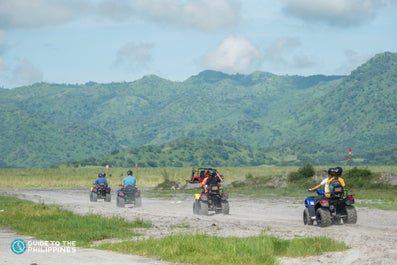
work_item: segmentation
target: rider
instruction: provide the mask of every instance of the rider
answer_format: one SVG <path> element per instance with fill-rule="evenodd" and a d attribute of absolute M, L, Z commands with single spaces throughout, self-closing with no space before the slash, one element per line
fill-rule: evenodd
<path fill-rule="evenodd" d="M 122 180 L 122 185 L 121 183 L 122 188 L 124 188 L 128 186 L 132 186 L 135 187 L 136 183 L 136 179 L 133 175 L 133 174 L 132 170 L 128 170 L 127 172 L 127 176 Z"/>
<path fill-rule="evenodd" d="M 223 181 L 221 177 L 218 173 L 218 172 L 212 169 L 208 169 L 207 171 L 208 175 L 199 186 L 199 188 L 204 188 L 206 194 L 209 190 L 209 187 L 212 185 L 217 185 L 215 186 L 221 187 L 221 182 Z"/>
<path fill-rule="evenodd" d="M 98 177 L 95 181 L 94 183 L 97 187 L 100 186 L 100 185 L 102 182 L 105 186 L 106 187 L 108 186 L 108 182 L 106 178 L 106 173 L 100 173 L 99 172 Z"/>
<path fill-rule="evenodd" d="M 343 187 L 345 186 L 345 182 L 344 182 L 343 178 L 340 177 L 343 171 L 341 167 L 338 167 L 334 168 L 329 168 L 328 171 L 328 177 L 323 179 L 320 184 L 317 185 L 311 188 L 309 188 L 309 191 L 315 191 L 323 186 L 324 186 L 325 196 L 328 198 L 330 198 L 331 194 L 330 188 L 330 184 L 332 180 L 336 179 L 340 182 Z"/>

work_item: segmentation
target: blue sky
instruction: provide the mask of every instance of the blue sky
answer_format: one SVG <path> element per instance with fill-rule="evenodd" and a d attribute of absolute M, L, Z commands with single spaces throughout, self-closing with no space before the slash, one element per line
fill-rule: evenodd
<path fill-rule="evenodd" d="M 81 84 L 91 81 L 102 83 L 133 81 L 147 75 L 154 74 L 173 81 L 182 81 L 207 69 L 216 70 L 231 74 L 237 73 L 248 74 L 258 70 L 281 75 L 312 75 L 316 74 L 335 75 L 347 75 L 376 54 L 387 51 L 397 52 L 397 1 L 391 0 L 215 0 L 0 0 L 0 87 L 11 88 L 38 82 Z"/>

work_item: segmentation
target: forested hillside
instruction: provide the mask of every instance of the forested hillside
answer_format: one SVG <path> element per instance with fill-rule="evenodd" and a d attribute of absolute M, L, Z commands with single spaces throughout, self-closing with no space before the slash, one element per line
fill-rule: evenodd
<path fill-rule="evenodd" d="M 255 72 L 249 75 L 230 75 L 213 71 L 205 71 L 182 82 L 174 82 L 155 76 L 147 76 L 133 82 L 102 84 L 91 82 L 81 85 L 39 83 L 29 86 L 12 89 L 0 89 L 0 118 L 2 122 L 0 167 L 44 167 L 74 161 L 98 163 L 110 160 L 115 164 L 146 160 L 146 166 L 193 165 L 210 159 L 219 164 L 249 165 L 265 163 L 274 164 L 296 164 L 308 162 L 315 164 L 325 164 L 345 161 L 348 149 L 354 149 L 354 163 L 383 164 L 397 164 L 397 54 L 388 52 L 377 55 L 347 76 L 280 76 L 269 73 Z M 166 152 L 158 158 L 159 150 L 170 149 L 190 154 L 189 149 L 198 145 L 203 147 L 195 151 L 198 156 L 180 156 L 172 152 Z M 203 159 L 210 145 L 216 146 L 217 152 L 212 152 Z M 229 145 L 237 145 L 239 149 L 229 149 Z"/>

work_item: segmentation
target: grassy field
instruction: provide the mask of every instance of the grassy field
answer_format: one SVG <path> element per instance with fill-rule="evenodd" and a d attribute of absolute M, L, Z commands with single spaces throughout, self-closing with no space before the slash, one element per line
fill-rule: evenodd
<path fill-rule="evenodd" d="M 89 167 L 75 168 L 63 167 L 61 168 L 37 169 L 0 169 L 0 187 L 49 188 L 75 188 L 90 187 L 92 183 L 100 172 L 105 172 L 109 181 L 111 186 L 116 186 L 120 184 L 122 179 L 129 168 L 111 168 L 108 170 L 102 167 Z M 163 182 L 165 178 L 185 184 L 185 180 L 190 178 L 192 172 L 192 168 L 144 168 L 132 169 L 140 187 L 153 187 Z M 297 169 L 297 167 L 282 167 L 265 166 L 261 167 L 246 167 L 224 168 L 218 168 L 219 172 L 224 175 L 227 181 L 232 181 L 240 179 L 244 179 L 247 175 L 260 176 L 282 175 Z"/>
<path fill-rule="evenodd" d="M 0 188 L 84 188 L 89 189 L 96 178 L 99 172 L 105 172 L 111 187 L 116 188 L 120 183 L 129 168 L 111 168 L 108 170 L 102 167 L 83 167 L 79 168 L 65 167 L 59 168 L 37 169 L 0 169 Z M 218 168 L 219 172 L 224 175 L 225 181 L 229 183 L 234 181 L 250 179 L 255 181 L 241 184 L 225 186 L 225 191 L 233 195 L 243 195 L 255 198 L 293 197 L 299 199 L 314 195 L 311 193 L 307 193 L 307 189 L 317 183 L 312 180 L 308 179 L 302 182 L 292 183 L 285 187 L 277 188 L 270 187 L 267 183 L 270 177 L 280 178 L 298 170 L 298 167 L 257 166 L 259 167 L 238 167 Z M 344 176 L 349 192 L 353 193 L 358 201 L 357 206 L 365 206 L 391 210 L 397 210 L 397 198 L 396 193 L 397 189 L 392 187 L 381 187 L 349 188 L 349 176 L 345 174 Z M 139 187 L 153 188 L 160 184 L 167 182 L 185 184 L 187 179 L 191 178 L 192 168 L 178 168 L 143 168 L 133 169 Z M 196 191 L 186 190 L 182 190 L 162 189 L 164 190 L 147 191 L 145 196 L 158 196 L 171 197 L 179 193 L 193 193 Z M 397 176 L 397 166 L 392 167 L 372 166 L 370 167 L 363 167 L 376 174 L 389 173 Z M 330 166 L 322 166 L 313 168 L 317 171 L 325 170 Z M 344 167 L 346 173 L 350 167 Z"/>
<path fill-rule="evenodd" d="M 41 169 L 0 169 L 0 187 L 17 188 L 89 188 L 100 172 L 105 172 L 109 181 L 111 186 L 116 186 L 120 184 L 122 179 L 129 168 L 111 168 L 108 170 L 102 167 L 88 167 L 74 168 L 68 167 Z M 144 168 L 132 169 L 137 179 L 137 185 L 141 187 L 153 187 L 161 183 L 166 179 L 182 183 L 191 176 L 192 168 L 184 168 L 178 167 L 176 168 Z M 298 167 L 257 166 L 259 167 L 236 167 L 218 168 L 218 171 L 225 176 L 225 181 L 230 182 L 246 178 L 248 176 L 261 178 L 259 177 L 281 176 L 296 171 Z M 392 167 L 372 166 L 367 168 L 376 173 L 381 173 L 388 172 L 397 175 L 397 166 Z M 313 167 L 318 171 L 325 170 L 330 166 Z M 348 178 L 344 176 L 347 183 Z M 350 169 L 346 166 L 345 170 Z"/>

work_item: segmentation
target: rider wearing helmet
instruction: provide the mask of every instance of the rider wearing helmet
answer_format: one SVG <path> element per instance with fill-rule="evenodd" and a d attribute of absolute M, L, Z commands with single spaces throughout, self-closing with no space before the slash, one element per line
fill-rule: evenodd
<path fill-rule="evenodd" d="M 208 175 L 199 186 L 200 188 L 204 188 L 205 192 L 208 192 L 209 188 L 211 185 L 215 185 L 219 187 L 221 186 L 221 183 L 223 180 L 216 170 L 214 170 L 210 168 L 210 169 L 207 170 Z"/>
<path fill-rule="evenodd" d="M 337 167 L 335 168 L 329 168 L 328 171 L 328 177 L 323 179 L 319 184 L 311 188 L 309 188 L 309 191 L 315 191 L 323 186 L 324 186 L 325 195 L 328 199 L 331 195 L 330 186 L 330 184 L 335 179 L 339 181 L 343 188 L 345 186 L 345 182 L 344 182 L 343 178 L 340 177 L 343 171 L 341 167 Z"/>
<path fill-rule="evenodd" d="M 101 184 L 101 183 L 105 185 L 106 188 L 108 186 L 108 182 L 106 178 L 106 174 L 104 173 L 100 173 L 99 172 L 98 177 L 95 182 L 96 187 L 97 186 L 100 186 Z"/>
<path fill-rule="evenodd" d="M 122 185 L 121 183 L 122 188 L 124 188 L 128 186 L 132 186 L 135 187 L 136 183 L 136 179 L 133 175 L 133 174 L 132 170 L 128 170 L 127 172 L 127 176 L 122 180 Z"/>

